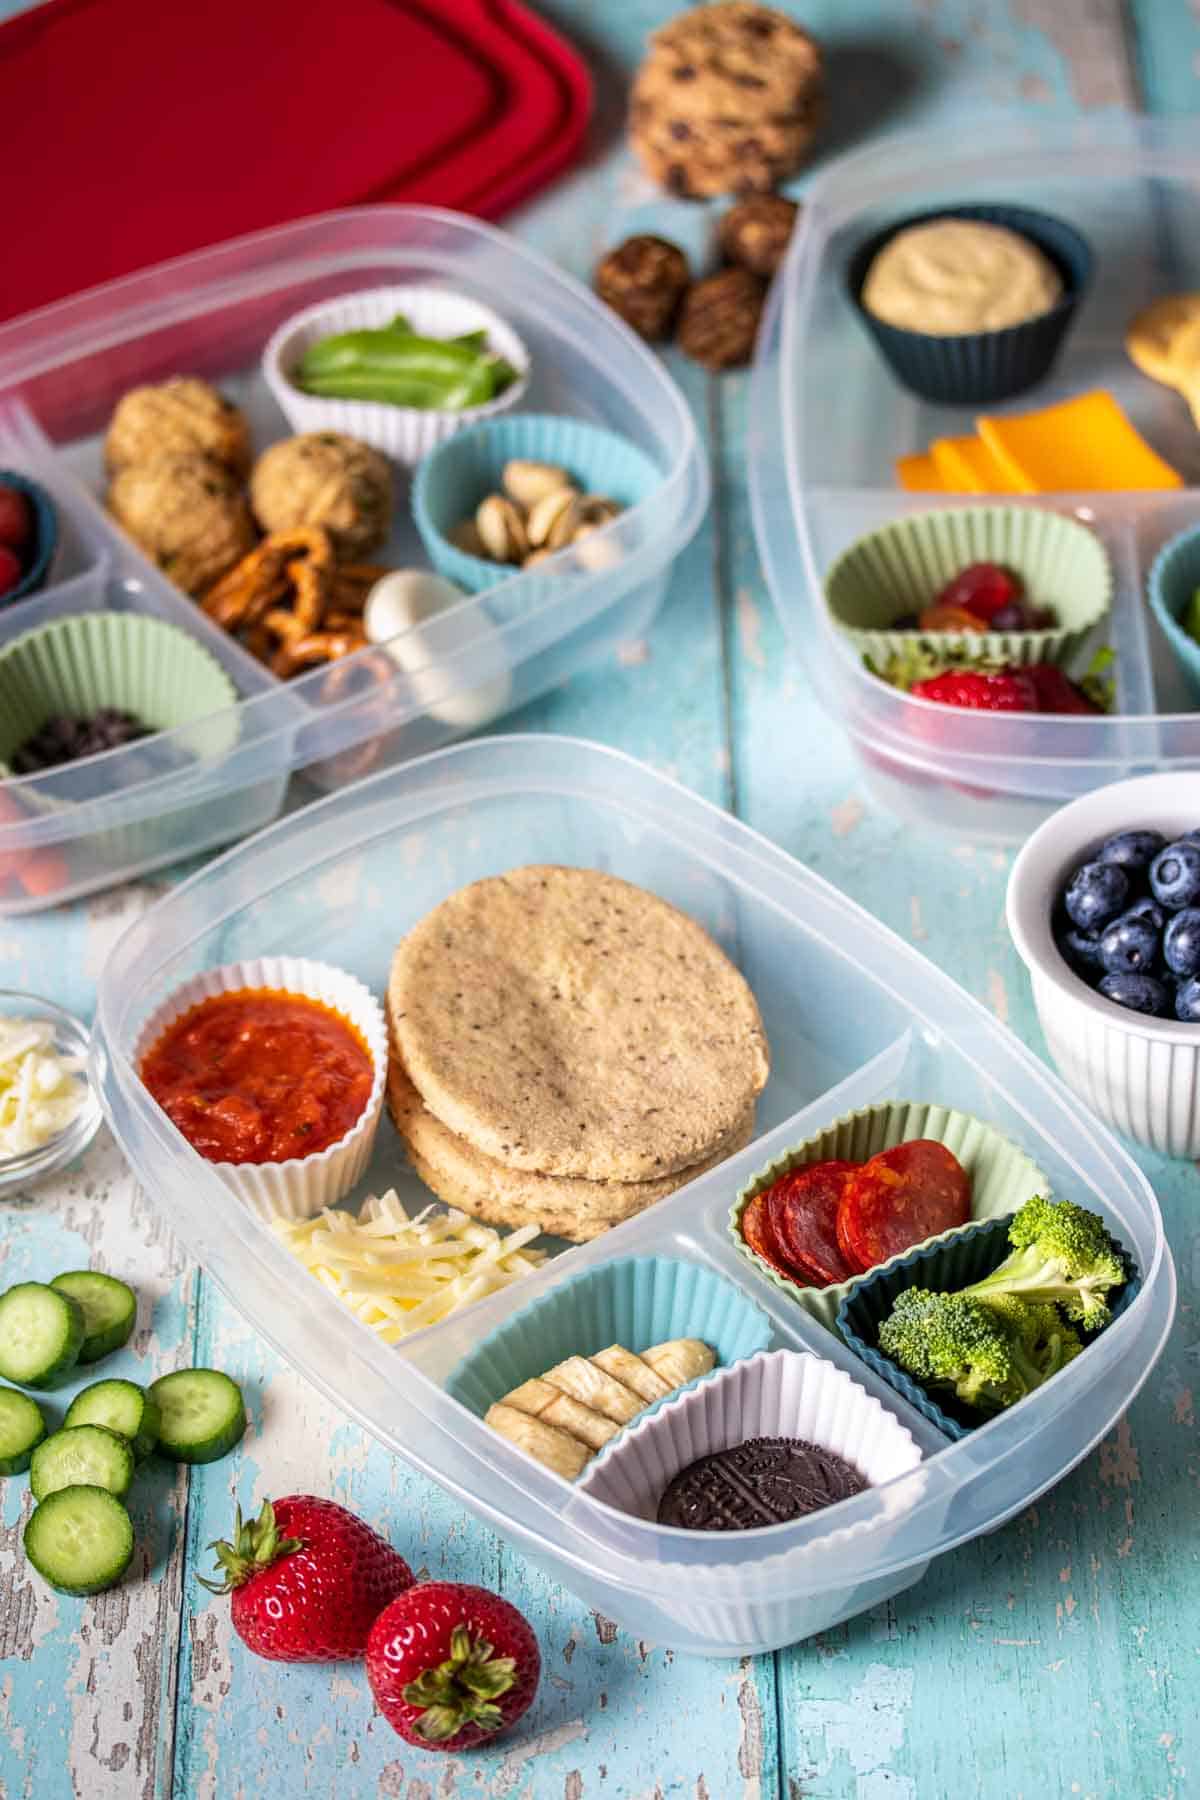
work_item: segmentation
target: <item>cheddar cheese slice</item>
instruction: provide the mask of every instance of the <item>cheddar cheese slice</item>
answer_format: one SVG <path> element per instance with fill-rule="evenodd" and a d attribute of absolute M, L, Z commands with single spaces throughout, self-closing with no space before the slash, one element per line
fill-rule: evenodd
<path fill-rule="evenodd" d="M 1008 493 L 1019 491 L 989 447 L 980 437 L 973 435 L 936 439 L 931 447 L 931 456 L 946 491 L 983 494 Z"/>
<path fill-rule="evenodd" d="M 908 491 L 921 492 L 942 492 L 944 488 L 932 455 L 925 453 L 917 453 L 897 458 L 894 465 L 897 479 L 901 487 Z"/>
<path fill-rule="evenodd" d="M 1183 478 L 1144 441 L 1108 390 L 1095 390 L 1033 412 L 1003 416 L 982 416 L 976 420 L 978 432 L 1019 492 L 1039 493 L 1099 490 L 1181 488 Z"/>

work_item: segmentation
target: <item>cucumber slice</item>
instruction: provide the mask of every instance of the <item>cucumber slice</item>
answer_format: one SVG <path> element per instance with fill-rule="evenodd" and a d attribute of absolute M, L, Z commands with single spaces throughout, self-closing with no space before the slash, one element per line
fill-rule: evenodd
<path fill-rule="evenodd" d="M 158 1447 L 161 1453 L 179 1462 L 197 1464 L 215 1461 L 233 1448 L 242 1437 L 247 1423 L 243 1395 L 235 1382 L 221 1372 L 203 1367 L 173 1372 L 156 1380 L 149 1389 L 150 1398 L 157 1403 L 160 1414 Z"/>
<path fill-rule="evenodd" d="M 128 1440 L 139 1463 L 153 1450 L 158 1439 L 159 1419 L 158 1407 L 143 1387 L 128 1380 L 112 1378 L 94 1383 L 82 1390 L 70 1404 L 64 1419 L 65 1429 L 91 1423 L 105 1427 Z"/>
<path fill-rule="evenodd" d="M 87 1485 L 103 1488 L 120 1499 L 132 1484 L 135 1465 L 131 1446 L 124 1438 L 103 1426 L 88 1424 L 63 1429 L 51 1434 L 33 1452 L 30 1468 L 30 1484 L 34 1497 L 39 1501 L 70 1486 Z"/>
<path fill-rule="evenodd" d="M 136 1320 L 136 1295 L 126 1284 L 111 1276 L 92 1270 L 65 1271 L 52 1279 L 51 1287 L 75 1299 L 83 1310 L 85 1335 L 78 1359 L 81 1364 L 90 1364 L 122 1347 L 132 1334 Z"/>
<path fill-rule="evenodd" d="M 63 1488 L 38 1503 L 25 1528 L 23 1542 L 28 1559 L 45 1581 L 63 1593 L 88 1596 L 111 1587 L 121 1578 L 132 1558 L 134 1546 L 132 1523 L 125 1507 L 114 1495 L 96 1486 L 79 1485 Z"/>
<path fill-rule="evenodd" d="M 76 1298 L 39 1283 L 29 1282 L 16 1285 L 0 1295 L 0 1376 L 20 1385 L 41 1388 L 49 1387 L 66 1378 L 74 1368 L 85 1338 L 84 1314 Z"/>
<path fill-rule="evenodd" d="M 46 1422 L 41 1410 L 30 1397 L 12 1388 L 0 1388 L 0 1476 L 15 1475 L 27 1469 L 36 1446 L 46 1437 Z"/>

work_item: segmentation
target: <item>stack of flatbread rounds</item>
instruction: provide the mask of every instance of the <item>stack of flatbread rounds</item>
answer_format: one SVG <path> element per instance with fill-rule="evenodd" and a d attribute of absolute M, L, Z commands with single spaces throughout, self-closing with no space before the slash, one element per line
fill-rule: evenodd
<path fill-rule="evenodd" d="M 753 1134 L 755 1102 L 769 1075 L 768 1049 L 755 997 L 740 973 L 698 923 L 655 896 L 605 873 L 568 867 L 532 866 L 478 882 L 450 896 L 403 938 L 394 956 L 388 992 L 390 1111 L 416 1171 L 438 1197 L 491 1224 L 528 1225 L 574 1241 L 586 1241 L 663 1197 L 745 1145 Z"/>

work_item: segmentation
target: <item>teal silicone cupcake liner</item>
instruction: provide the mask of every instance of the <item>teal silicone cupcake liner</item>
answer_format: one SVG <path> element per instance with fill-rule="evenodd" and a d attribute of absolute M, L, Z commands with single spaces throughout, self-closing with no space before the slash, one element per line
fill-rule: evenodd
<path fill-rule="evenodd" d="M 865 1161 L 882 1150 L 919 1138 L 930 1138 L 947 1145 L 972 1178 L 971 1223 L 928 1242 L 944 1243 L 971 1230 L 978 1220 L 1011 1215 L 1031 1194 L 1051 1192 L 1045 1175 L 1020 1148 L 987 1123 L 967 1113 L 933 1103 L 890 1100 L 846 1114 L 797 1147 L 784 1153 L 745 1184 L 730 1210 L 728 1231 L 737 1250 L 758 1274 L 803 1307 L 808 1314 L 830 1331 L 836 1331 L 839 1308 L 854 1280 L 819 1288 L 790 1281 L 757 1256 L 743 1238 L 739 1222 L 750 1200 L 793 1169 L 824 1160 Z M 891 1268 L 904 1258 L 894 1258 L 880 1268 Z"/>
<path fill-rule="evenodd" d="M 824 579 L 824 597 L 836 627 L 880 670 L 890 658 L 918 652 L 947 656 L 961 653 L 1024 665 L 1045 662 L 1066 665 L 1111 608 L 1114 582 L 1111 563 L 1101 539 L 1079 521 L 1039 506 L 981 505 L 928 510 L 900 518 L 856 540 L 837 558 Z M 1054 609 L 1055 626 L 1024 632 L 935 632 L 893 628 L 891 621 L 924 610 L 963 568 L 978 562 L 995 563 L 1020 575 L 1031 605 Z"/>
<path fill-rule="evenodd" d="M 767 1316 L 729 1281 L 702 1266 L 676 1258 L 625 1258 L 590 1268 L 534 1300 L 486 1336 L 452 1371 L 445 1386 L 449 1395 L 480 1417 L 503 1395 L 572 1355 L 588 1356 L 616 1343 L 636 1353 L 673 1338 L 696 1337 L 710 1346 L 721 1369 L 768 1347 L 772 1329 Z"/>
<path fill-rule="evenodd" d="M 847 288 L 861 319 L 896 378 L 911 391 L 925 399 L 947 405 L 988 404 L 1019 394 L 1043 378 L 1053 365 L 1090 279 L 1093 259 L 1088 241 L 1067 222 L 1037 209 L 1012 205 L 984 203 L 936 208 L 900 220 L 876 233 L 856 250 L 847 268 Z M 862 290 L 874 256 L 902 230 L 946 218 L 974 220 L 1008 228 L 1033 243 L 1058 270 L 1063 293 L 1053 306 L 1026 321 L 1002 329 L 946 336 L 898 328 L 874 316 L 861 302 Z"/>
<path fill-rule="evenodd" d="M 1190 526 L 1168 541 L 1155 557 L 1148 579 L 1148 595 L 1150 606 L 1179 664 L 1194 699 L 1200 706 L 1200 643 L 1183 627 L 1182 618 L 1200 587 L 1200 526 Z"/>
<path fill-rule="evenodd" d="M 438 573 L 473 594 L 489 589 L 517 573 L 515 565 L 501 564 L 466 553 L 449 541 L 448 533 L 470 517 L 489 494 L 501 492 L 501 474 L 506 463 L 514 459 L 543 462 L 563 468 L 581 492 L 607 496 L 627 511 L 646 499 L 662 481 L 662 473 L 643 451 L 620 435 L 585 421 L 564 416 L 517 413 L 465 428 L 427 454 L 418 466 L 412 490 L 413 515 L 426 550 Z M 526 610 L 526 599 L 508 603 L 490 602 L 488 607 L 501 622 Z M 544 599 L 544 582 L 537 583 L 539 595 Z"/>
<path fill-rule="evenodd" d="M 976 1282 L 997 1268 L 1009 1252 L 1008 1234 L 1009 1216 L 979 1222 L 960 1231 L 952 1240 L 925 1245 L 851 1283 L 837 1311 L 837 1329 L 848 1347 L 946 1436 L 957 1441 L 987 1419 L 958 1402 L 954 1395 L 942 1393 L 936 1399 L 878 1348 L 878 1331 L 900 1293 L 907 1287 L 918 1286 L 937 1291 L 957 1291 Z M 1140 1277 L 1133 1259 L 1121 1244 L 1117 1245 L 1130 1277 L 1112 1303 L 1111 1322 L 1129 1308 L 1140 1289 Z M 1080 1332 L 1087 1342 L 1102 1334 Z"/>
<path fill-rule="evenodd" d="M 0 484 L 17 490 L 26 498 L 32 518 L 32 543 L 23 558 L 23 572 L 20 580 L 0 597 L 0 608 L 7 607 L 39 591 L 45 585 L 58 542 L 58 523 L 55 505 L 44 488 L 27 476 L 12 470 L 0 470 Z"/>

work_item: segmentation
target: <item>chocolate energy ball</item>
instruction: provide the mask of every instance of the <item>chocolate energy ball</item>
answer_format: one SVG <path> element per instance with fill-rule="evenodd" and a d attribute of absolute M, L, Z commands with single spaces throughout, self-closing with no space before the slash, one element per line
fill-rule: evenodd
<path fill-rule="evenodd" d="M 751 357 L 767 288 L 760 278 L 736 265 L 692 284 L 684 299 L 677 339 L 685 354 L 713 371 L 744 365 Z"/>
<path fill-rule="evenodd" d="M 605 255 L 594 270 L 593 283 L 596 293 L 643 338 L 652 341 L 667 337 L 690 278 L 690 268 L 684 252 L 667 240 L 647 233 L 630 237 Z"/>
<path fill-rule="evenodd" d="M 778 194 L 752 196 L 736 203 L 721 218 L 718 228 L 718 243 L 723 258 L 727 263 L 738 266 L 763 279 L 771 280 L 784 259 L 800 209 L 797 203 Z"/>

